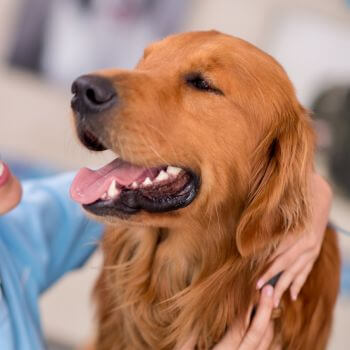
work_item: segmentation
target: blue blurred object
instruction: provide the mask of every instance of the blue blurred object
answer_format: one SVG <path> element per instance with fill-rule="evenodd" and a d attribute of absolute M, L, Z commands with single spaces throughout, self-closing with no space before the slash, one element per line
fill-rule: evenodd
<path fill-rule="evenodd" d="M 58 169 L 52 169 L 45 165 L 37 164 L 33 164 L 32 162 L 20 161 L 12 159 L 6 159 L 7 164 L 10 166 L 11 170 L 18 178 L 22 180 L 39 178 L 56 174 L 58 173 Z"/>
<path fill-rule="evenodd" d="M 341 294 L 348 297 L 350 296 L 350 263 L 349 261 L 345 261 L 343 264 L 342 272 L 341 277 Z"/>

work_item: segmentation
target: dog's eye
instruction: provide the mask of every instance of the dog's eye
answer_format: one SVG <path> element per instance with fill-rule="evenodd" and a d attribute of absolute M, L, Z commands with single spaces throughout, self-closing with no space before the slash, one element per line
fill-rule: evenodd
<path fill-rule="evenodd" d="M 202 90 L 210 90 L 210 84 L 205 80 L 199 76 L 195 77 L 194 77 L 187 80 L 187 83 L 191 85 L 197 89 Z"/>
<path fill-rule="evenodd" d="M 222 91 L 215 87 L 200 74 L 196 73 L 198 74 L 191 74 L 186 77 L 186 83 L 192 87 L 196 88 L 198 90 L 204 91 L 211 92 L 223 95 Z"/>

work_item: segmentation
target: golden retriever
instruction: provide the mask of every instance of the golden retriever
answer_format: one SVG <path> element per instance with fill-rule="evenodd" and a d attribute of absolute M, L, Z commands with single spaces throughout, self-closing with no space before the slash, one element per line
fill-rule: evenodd
<path fill-rule="evenodd" d="M 314 138 L 308 113 L 298 102 L 293 87 L 284 70 L 272 57 L 243 40 L 214 31 L 187 33 L 171 36 L 148 47 L 134 70 L 107 70 L 80 77 L 72 85 L 72 106 L 79 138 L 90 150 L 101 151 L 109 148 L 121 156 L 97 171 L 82 168 L 72 185 L 71 194 L 89 212 L 110 226 L 103 237 L 104 266 L 95 289 L 98 320 L 98 333 L 96 344 L 97 350 L 173 349 L 181 346 L 193 333 L 198 334 L 197 349 L 212 349 L 235 319 L 243 319 L 249 307 L 257 301 L 256 282 L 268 265 L 269 258 L 284 236 L 301 234 L 310 225 L 310 179 L 313 169 Z M 334 232 L 327 230 L 321 253 L 297 301 L 291 301 L 287 292 L 280 304 L 280 315 L 275 321 L 274 346 L 284 349 L 322 350 L 326 348 L 339 282 L 339 254 Z"/>

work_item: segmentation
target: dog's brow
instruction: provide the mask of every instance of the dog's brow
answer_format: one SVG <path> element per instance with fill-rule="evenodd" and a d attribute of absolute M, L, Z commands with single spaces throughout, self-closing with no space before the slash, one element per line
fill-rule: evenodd
<path fill-rule="evenodd" d="M 182 76 L 185 78 L 183 78 L 186 83 L 190 83 L 197 79 L 203 80 L 207 82 L 209 86 L 208 92 L 209 91 L 218 95 L 225 96 L 224 92 L 214 84 L 214 83 L 210 76 L 202 70 L 195 70 L 186 73 Z"/>

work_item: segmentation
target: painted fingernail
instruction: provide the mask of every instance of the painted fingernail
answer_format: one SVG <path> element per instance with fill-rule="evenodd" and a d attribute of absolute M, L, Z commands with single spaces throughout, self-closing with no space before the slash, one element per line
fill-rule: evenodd
<path fill-rule="evenodd" d="M 263 290 L 266 296 L 271 297 L 273 294 L 273 287 L 269 285 L 265 287 L 264 290 Z"/>
<path fill-rule="evenodd" d="M 264 284 L 264 281 L 260 279 L 257 283 L 256 287 L 257 289 L 261 289 Z"/>
<path fill-rule="evenodd" d="M 0 161 L 0 186 L 4 185 L 7 181 L 9 177 L 9 172 L 7 168 L 7 167 L 4 162 Z"/>

